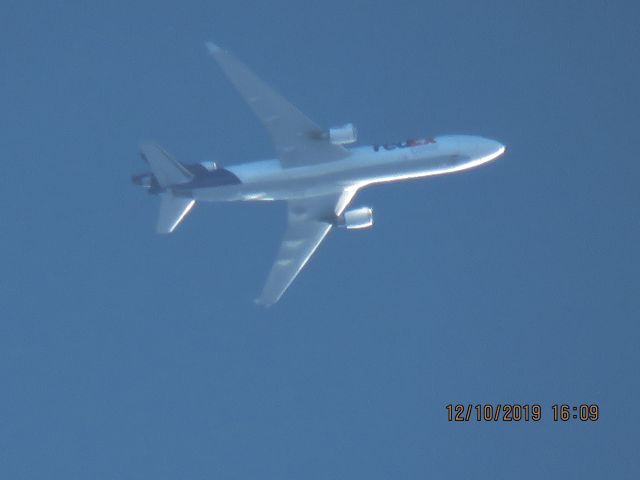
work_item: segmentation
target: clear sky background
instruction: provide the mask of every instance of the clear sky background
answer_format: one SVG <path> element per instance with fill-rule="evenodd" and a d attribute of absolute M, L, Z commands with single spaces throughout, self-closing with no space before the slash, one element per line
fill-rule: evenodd
<path fill-rule="evenodd" d="M 0 120 L 2 224 L 0 247 L 0 479 L 211 479 L 637 478 L 639 473 L 639 252 L 640 11 L 637 2 L 319 1 L 45 2 L 4 0 L 0 6 Z M 154 235 L 157 201 L 129 183 L 130 174 L 145 170 L 136 150 L 142 140 L 156 140 L 185 163 L 212 159 L 226 165 L 273 155 L 267 135 L 208 55 L 203 42 L 212 39 L 230 50 L 318 123 L 327 126 L 351 121 L 358 125 L 361 143 L 391 142 L 424 135 L 467 133 L 492 137 L 508 145 L 508 154 L 492 164 L 455 175 L 370 188 L 353 203 L 375 207 L 376 225 L 371 231 L 333 232 L 279 304 L 265 311 L 254 305 L 286 225 L 283 204 L 200 205 L 172 237 Z M 444 405 L 458 403 L 541 403 L 544 419 L 537 423 L 448 423 Z M 597 423 L 553 422 L 552 404 L 599 403 L 602 416 Z"/>

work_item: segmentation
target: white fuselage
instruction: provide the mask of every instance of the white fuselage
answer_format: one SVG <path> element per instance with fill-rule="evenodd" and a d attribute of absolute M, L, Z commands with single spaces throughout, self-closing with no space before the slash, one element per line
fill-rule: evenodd
<path fill-rule="evenodd" d="M 360 188 L 369 185 L 449 173 L 472 168 L 495 159 L 504 153 L 505 147 L 496 141 L 477 136 L 459 135 L 449 135 L 423 141 L 375 146 L 363 146 L 350 149 L 350 155 L 340 160 L 313 165 L 283 169 L 277 159 L 259 161 L 225 167 L 238 177 L 242 183 L 232 185 L 196 188 L 191 191 L 192 198 L 201 201 L 231 201 L 290 200 L 332 193 L 345 188 Z"/>

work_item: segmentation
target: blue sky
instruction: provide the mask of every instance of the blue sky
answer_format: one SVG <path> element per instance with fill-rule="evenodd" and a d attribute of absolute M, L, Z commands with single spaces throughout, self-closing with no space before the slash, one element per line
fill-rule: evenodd
<path fill-rule="evenodd" d="M 633 2 L 363 2 L 166 2 L 54 3 L 4 0 L 0 36 L 0 144 L 4 156 L 0 185 L 5 207 L 0 285 L 0 477 L 5 478 L 272 478 L 351 479 L 406 478 L 632 478 L 638 475 L 639 252 L 637 131 L 640 124 L 638 6 Z M 136 151 L 140 141 L 156 140 L 184 162 L 214 160 L 225 165 L 272 155 L 268 136 L 207 54 L 203 41 L 211 39 L 227 47 L 319 124 L 356 123 L 362 143 L 397 141 L 416 136 L 461 133 L 485 135 L 507 144 L 509 154 L 488 166 L 455 175 L 378 187 L 362 192 L 353 204 L 374 206 L 377 224 L 371 231 L 333 232 L 279 305 L 265 311 L 253 305 L 280 241 L 285 221 L 283 205 L 200 205 L 172 237 L 154 235 L 157 202 L 129 184 L 130 175 L 144 169 Z M 544 417 L 540 423 L 448 423 L 447 403 L 541 403 Z M 552 404 L 599 403 L 602 417 L 597 423 L 552 422 Z"/>

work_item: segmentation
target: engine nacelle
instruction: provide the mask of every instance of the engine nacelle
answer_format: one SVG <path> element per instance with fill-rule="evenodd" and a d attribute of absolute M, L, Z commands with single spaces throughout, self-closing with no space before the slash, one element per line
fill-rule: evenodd
<path fill-rule="evenodd" d="M 216 162 L 212 161 L 203 161 L 199 163 L 201 164 L 199 165 L 203 166 L 206 170 L 210 171 L 210 172 L 218 169 Z"/>
<path fill-rule="evenodd" d="M 368 207 L 362 207 L 356 209 L 348 210 L 341 215 L 338 220 L 338 226 L 350 229 L 362 229 L 371 227 L 373 224 L 373 209 Z"/>
<path fill-rule="evenodd" d="M 353 143 L 357 141 L 357 131 L 355 127 L 351 122 L 347 124 L 339 127 L 334 127 L 330 128 L 329 133 L 329 139 L 332 144 L 341 145 Z"/>

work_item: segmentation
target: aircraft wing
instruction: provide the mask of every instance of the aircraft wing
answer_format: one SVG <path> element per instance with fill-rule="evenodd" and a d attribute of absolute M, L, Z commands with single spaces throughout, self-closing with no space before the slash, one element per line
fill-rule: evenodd
<path fill-rule="evenodd" d="M 357 192 L 357 187 L 352 187 L 336 193 L 296 200 L 288 201 L 288 226 L 274 263 L 262 292 L 256 303 L 262 305 L 270 305 L 276 303 L 298 275 L 332 227 L 335 217 L 340 215 L 351 201 Z"/>
<path fill-rule="evenodd" d="M 309 165 L 341 159 L 349 155 L 349 151 L 340 145 L 334 145 L 323 135 L 324 131 L 257 76 L 242 63 L 218 46 L 209 42 L 207 48 L 229 79 L 258 117 L 270 134 L 282 166 L 286 168 Z"/>

